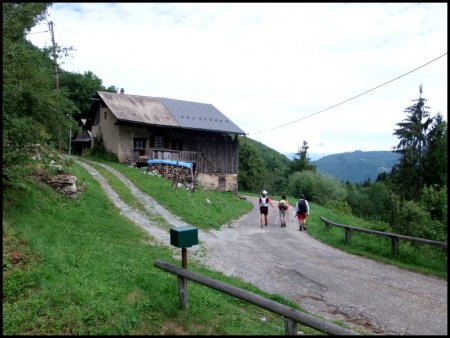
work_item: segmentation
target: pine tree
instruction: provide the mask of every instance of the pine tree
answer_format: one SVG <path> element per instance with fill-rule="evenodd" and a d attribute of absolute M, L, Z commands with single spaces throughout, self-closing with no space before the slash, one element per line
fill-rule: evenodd
<path fill-rule="evenodd" d="M 290 166 L 291 172 L 313 171 L 314 172 L 316 171 L 316 167 L 313 165 L 309 163 L 310 159 L 308 155 L 308 151 L 309 147 L 307 141 L 305 140 L 304 139 L 303 144 L 295 155 L 293 161 L 292 161 Z"/>
<path fill-rule="evenodd" d="M 393 172 L 395 174 L 393 178 L 396 183 L 400 195 L 403 199 L 410 200 L 418 200 L 420 197 L 420 191 L 425 182 L 424 177 L 425 172 L 424 165 L 424 157 L 427 153 L 428 149 L 428 139 L 427 135 L 433 119 L 430 115 L 429 108 L 426 104 L 426 99 L 422 97 L 422 86 L 420 86 L 420 95 L 415 104 L 405 109 L 405 111 L 408 115 L 406 119 L 397 124 L 400 128 L 396 129 L 392 135 L 396 135 L 401 140 L 395 148 L 394 146 L 394 151 L 402 155 Z"/>
<path fill-rule="evenodd" d="M 424 175 L 423 173 L 424 183 L 427 186 L 437 185 L 438 187 L 443 188 L 447 186 L 447 176 L 448 150 L 447 141 L 448 125 L 446 121 L 444 121 L 442 115 L 438 113 L 427 136 L 427 141 L 428 147 L 425 155 L 423 161 Z"/>

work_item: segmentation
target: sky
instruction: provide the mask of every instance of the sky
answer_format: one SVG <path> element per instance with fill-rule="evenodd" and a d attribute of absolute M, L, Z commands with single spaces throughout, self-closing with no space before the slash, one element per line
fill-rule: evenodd
<path fill-rule="evenodd" d="M 407 116 L 405 109 L 413 105 L 420 95 L 420 86 L 432 117 L 440 112 L 447 122 L 447 11 L 448 3 L 154 3 L 54 3 L 48 10 L 48 17 L 33 28 L 27 38 L 37 47 L 52 46 L 48 22 L 53 22 L 55 43 L 60 46 L 73 48 L 70 56 L 57 60 L 63 70 L 81 74 L 90 71 L 103 81 L 105 87 L 123 88 L 126 94 L 160 97 L 212 104 L 255 140 L 283 154 L 296 153 L 306 140 L 311 160 L 330 154 L 360 151 L 389 151 L 400 142 L 393 132 Z"/>

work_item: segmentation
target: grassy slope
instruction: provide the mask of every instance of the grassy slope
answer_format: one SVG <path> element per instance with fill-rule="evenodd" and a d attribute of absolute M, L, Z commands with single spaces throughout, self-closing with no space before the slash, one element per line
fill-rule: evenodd
<path fill-rule="evenodd" d="M 279 316 L 195 283 L 189 283 L 189 312 L 180 311 L 176 280 L 174 276 L 153 267 L 154 260 L 158 259 L 179 265 L 169 248 L 153 245 L 150 236 L 119 214 L 95 180 L 81 167 L 73 165 L 70 170 L 88 187 L 78 200 L 69 200 L 46 187 L 35 183 L 29 183 L 30 190 L 20 194 L 7 190 L 3 191 L 3 272 L 3 333 L 8 334 L 69 334 L 73 335 L 158 334 L 171 335 L 194 334 L 227 335 L 284 334 L 284 322 Z M 168 181 L 143 175 L 142 171 L 119 164 L 107 163 L 125 175 L 141 189 L 188 222 L 201 228 L 215 228 L 240 216 L 250 209 L 246 203 L 230 194 L 198 191 L 192 195 L 183 190 L 174 191 Z M 389 243 L 354 235 L 351 246 L 344 244 L 342 229 L 333 228 L 326 234 L 320 215 L 339 223 L 361 226 L 362 221 L 350 216 L 343 216 L 311 203 L 312 214 L 308 222 L 310 235 L 347 251 L 364 255 L 426 273 L 447 277 L 447 259 L 434 251 L 424 256 L 424 250 L 401 243 L 399 257 L 391 257 Z M 189 269 L 275 300 L 295 308 L 300 307 L 276 295 L 269 295 L 237 279 L 231 278 L 191 263 Z M 124 200 L 139 208 L 139 204 L 116 178 L 100 167 L 96 166 Z M 298 329 L 308 334 L 318 334 L 313 330 L 299 325 Z M 205 198 L 214 201 L 211 208 L 205 209 Z M 189 208 L 184 207 L 189 202 Z"/>
<path fill-rule="evenodd" d="M 4 208 L 3 213 L 3 333 L 7 335 L 159 335 L 209 334 L 214 335 L 271 335 L 284 333 L 284 322 L 282 318 L 252 305 L 195 283 L 189 283 L 189 312 L 180 311 L 176 277 L 152 266 L 156 258 L 179 266 L 169 248 L 152 245 L 150 236 L 120 215 L 96 181 L 83 169 L 75 164 L 70 170 L 88 187 L 78 200 L 70 200 L 54 192 L 49 188 L 33 182 L 27 183 L 29 190 L 21 193 L 4 190 L 3 195 Z M 299 306 L 277 296 L 267 294 L 246 283 L 209 270 L 195 264 L 190 264 L 190 269 L 294 307 Z M 311 334 L 318 333 L 311 329 L 299 325 L 298 329 Z"/>

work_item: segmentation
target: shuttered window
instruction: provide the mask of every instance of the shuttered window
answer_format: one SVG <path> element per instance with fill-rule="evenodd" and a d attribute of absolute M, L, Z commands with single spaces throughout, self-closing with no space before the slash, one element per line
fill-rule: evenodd
<path fill-rule="evenodd" d="M 137 149 L 145 149 L 145 139 L 140 139 L 136 138 L 135 140 L 134 138 L 134 148 Z"/>
<path fill-rule="evenodd" d="M 142 156 L 145 155 L 145 138 L 136 138 L 133 140 L 134 146 L 134 151 L 135 155 L 137 153 Z"/>
<path fill-rule="evenodd" d="M 159 148 L 163 148 L 165 144 L 164 143 L 164 137 L 160 135 L 156 135 L 154 139 L 154 147 Z"/>

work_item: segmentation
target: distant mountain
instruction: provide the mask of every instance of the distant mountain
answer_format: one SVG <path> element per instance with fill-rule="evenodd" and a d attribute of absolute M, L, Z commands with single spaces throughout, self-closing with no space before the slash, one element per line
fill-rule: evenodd
<path fill-rule="evenodd" d="M 393 166 L 397 163 L 400 158 L 400 154 L 395 153 L 391 151 L 359 151 L 358 151 L 329 155 L 323 157 L 315 161 L 310 161 L 310 163 L 316 166 L 319 172 L 332 176 L 343 182 L 348 181 L 352 183 L 361 183 L 369 179 L 374 182 L 380 173 L 385 172 L 390 173 Z"/>
<path fill-rule="evenodd" d="M 343 182 L 361 183 L 369 179 L 374 183 L 378 175 L 383 172 L 390 173 L 392 168 L 400 159 L 400 155 L 391 151 L 362 151 L 358 150 L 356 151 L 329 155 L 321 153 L 307 153 L 311 164 L 316 166 L 318 172 L 329 175 Z M 272 163 L 277 162 L 287 166 L 293 159 L 296 153 L 290 153 L 282 154 L 260 142 L 247 137 L 243 137 L 240 142 L 248 142 L 257 149 L 265 163 Z"/>
<path fill-rule="evenodd" d="M 329 155 L 329 153 L 309 153 L 307 154 L 310 160 L 310 161 L 314 161 L 318 160 L 323 157 Z M 295 158 L 296 154 L 295 152 L 291 152 L 293 153 L 288 153 L 284 154 L 288 159 L 292 160 Z"/>

